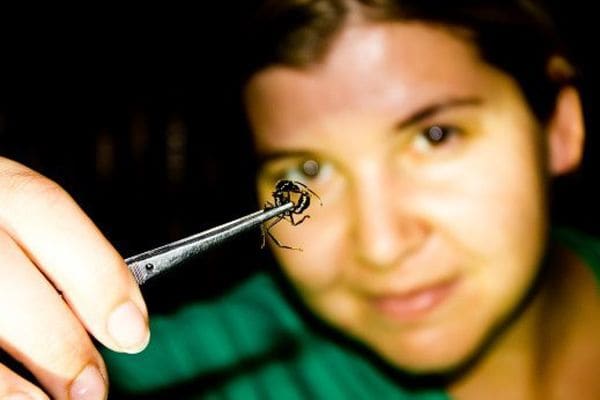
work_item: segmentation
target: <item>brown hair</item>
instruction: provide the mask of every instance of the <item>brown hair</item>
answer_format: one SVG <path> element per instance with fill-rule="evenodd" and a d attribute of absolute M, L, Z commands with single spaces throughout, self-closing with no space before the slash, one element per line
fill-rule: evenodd
<path fill-rule="evenodd" d="M 280 64 L 300 68 L 320 61 L 350 15 L 370 21 L 397 21 L 416 20 L 460 29 L 469 33 L 469 37 L 479 50 L 482 59 L 514 77 L 521 87 L 533 111 L 541 121 L 545 121 L 553 110 L 556 95 L 560 86 L 573 82 L 572 74 L 549 74 L 548 63 L 553 55 L 564 55 L 564 49 L 551 19 L 541 3 L 529 0 L 291 0 L 264 0 L 256 7 L 246 33 L 244 80 L 269 65 Z"/>

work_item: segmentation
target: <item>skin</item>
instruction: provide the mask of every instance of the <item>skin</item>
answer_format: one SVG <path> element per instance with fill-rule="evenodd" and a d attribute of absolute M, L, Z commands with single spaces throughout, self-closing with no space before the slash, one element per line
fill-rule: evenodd
<path fill-rule="evenodd" d="M 574 168 L 580 159 L 583 134 L 581 111 L 576 91 L 567 88 L 561 92 L 553 118 L 543 129 L 533 118 L 516 84 L 507 76 L 480 61 L 469 44 L 443 30 L 421 25 L 357 25 L 345 30 L 324 62 L 305 71 L 273 66 L 254 77 L 247 90 L 249 113 L 255 128 L 259 153 L 272 160 L 266 163 L 259 180 L 263 200 L 267 200 L 277 177 L 302 179 L 302 164 L 311 175 L 307 182 L 321 196 L 324 205 L 309 208 L 313 217 L 293 229 L 281 222 L 272 231 L 283 243 L 304 248 L 304 252 L 275 250 L 288 276 L 317 315 L 366 343 L 393 364 L 414 371 L 445 370 L 469 356 L 495 326 L 512 312 L 535 276 L 544 247 L 547 224 L 544 193 L 547 177 Z M 55 183 L 23 165 L 0 157 L 0 347 L 32 373 L 40 385 L 26 381 L 7 365 L 0 364 L 0 397 L 26 395 L 34 399 L 106 399 L 108 383 L 104 364 L 90 337 L 115 351 L 136 353 L 145 347 L 149 339 L 146 305 L 122 258 L 70 196 Z M 558 398 L 599 398 L 600 393 L 595 372 L 600 368 L 597 340 L 600 335 L 600 302 L 589 270 L 570 251 L 557 251 L 549 279 L 533 301 L 474 369 L 451 387 L 457 398 L 481 398 L 481 393 L 497 393 L 505 398 L 532 398 L 532 378 L 540 376 L 554 385 L 544 385 Z M 439 124 L 449 136 L 433 147 L 424 139 L 423 130 Z M 553 349 L 536 355 L 536 346 Z M 318 175 L 314 163 L 304 164 L 306 158 L 318 161 Z M 442 281 L 444 290 L 431 290 Z"/>
<path fill-rule="evenodd" d="M 11 395 L 26 395 L 33 399 L 101 399 L 107 396 L 108 381 L 104 362 L 92 342 L 90 335 L 106 346 L 116 351 L 133 353 L 144 349 L 149 339 L 146 308 L 138 287 L 120 256 L 68 194 L 55 183 L 22 165 L 0 157 L 0 273 L 3 277 L 0 281 L 0 347 L 30 371 L 39 382 L 39 388 L 18 375 L 6 365 L 0 364 L 0 398 Z"/>
<path fill-rule="evenodd" d="M 569 170 L 579 162 L 583 130 L 577 94 L 571 89 L 562 92 L 554 117 L 543 128 L 532 113 L 518 85 L 510 76 L 483 62 L 472 45 L 461 35 L 439 27 L 415 23 L 349 23 L 336 39 L 323 61 L 302 69 L 274 65 L 257 73 L 248 83 L 246 94 L 248 114 L 255 133 L 257 151 L 265 160 L 257 180 L 261 202 L 268 201 L 277 178 L 303 181 L 322 198 L 323 207 L 313 205 L 309 211 L 312 218 L 295 227 L 280 222 L 271 231 L 282 244 L 301 247 L 301 252 L 272 247 L 281 266 L 309 308 L 327 322 L 363 342 L 395 366 L 416 373 L 449 371 L 469 359 L 492 333 L 511 316 L 533 284 L 546 248 L 548 227 L 546 189 L 549 177 Z M 477 397 L 506 364 L 505 354 L 532 354 L 533 332 L 549 322 L 542 316 L 543 300 L 534 300 L 478 365 L 481 365 L 455 387 L 461 398 Z M 319 173 L 306 172 L 306 160 L 318 161 Z M 522 394 L 529 394 L 529 382 L 520 386 Z M 598 297 L 587 282 L 592 299 Z M 529 360 L 519 359 L 518 365 L 526 365 Z M 434 140 L 442 132 L 442 141 Z"/>

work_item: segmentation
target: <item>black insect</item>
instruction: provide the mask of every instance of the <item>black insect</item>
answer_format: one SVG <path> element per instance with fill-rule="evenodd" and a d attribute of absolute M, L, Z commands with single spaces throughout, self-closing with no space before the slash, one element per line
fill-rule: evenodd
<path fill-rule="evenodd" d="M 266 202 L 265 209 L 279 206 L 291 202 L 293 203 L 294 207 L 280 215 L 275 220 L 266 226 L 262 226 L 262 235 L 263 239 L 262 248 L 265 244 L 267 234 L 277 246 L 282 248 L 302 251 L 302 249 L 285 245 L 280 242 L 271 234 L 270 230 L 278 223 L 283 220 L 289 221 L 293 226 L 297 226 L 311 216 L 309 215 L 304 215 L 299 220 L 295 220 L 294 215 L 300 216 L 310 205 L 312 194 L 319 200 L 320 205 L 322 205 L 320 197 L 303 183 L 297 181 L 279 180 L 276 184 L 275 189 L 272 194 L 274 203 Z"/>

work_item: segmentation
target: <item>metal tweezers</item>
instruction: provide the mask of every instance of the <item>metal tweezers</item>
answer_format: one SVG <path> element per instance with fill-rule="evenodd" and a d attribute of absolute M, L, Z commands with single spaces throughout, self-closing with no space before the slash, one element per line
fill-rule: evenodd
<path fill-rule="evenodd" d="M 288 202 L 279 206 L 266 208 L 248 215 L 188 237 L 159 247 L 125 259 L 125 261 L 139 286 L 148 280 L 194 256 L 237 235 L 247 231 L 261 224 L 290 210 L 294 207 L 294 203 Z"/>

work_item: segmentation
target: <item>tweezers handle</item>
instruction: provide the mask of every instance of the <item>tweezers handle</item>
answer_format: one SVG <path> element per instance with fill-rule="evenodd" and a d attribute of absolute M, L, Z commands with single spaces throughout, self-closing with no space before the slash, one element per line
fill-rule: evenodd
<path fill-rule="evenodd" d="M 202 232 L 125 259 L 125 262 L 132 273 L 138 285 L 142 285 L 151 278 L 224 241 L 259 225 L 270 219 L 280 215 L 294 207 L 293 203 L 289 202 L 280 206 L 264 209 Z"/>

